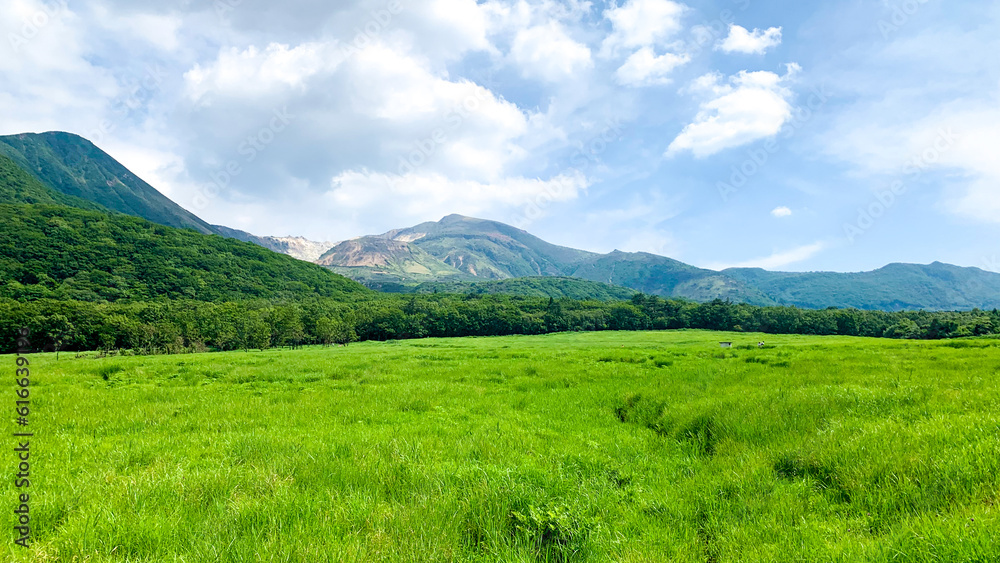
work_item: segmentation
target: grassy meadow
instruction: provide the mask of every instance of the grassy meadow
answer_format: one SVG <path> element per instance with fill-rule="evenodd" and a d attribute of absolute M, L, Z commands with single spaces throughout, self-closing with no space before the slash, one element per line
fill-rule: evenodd
<path fill-rule="evenodd" d="M 0 561 L 131 562 L 467 562 L 602 561 L 626 562 L 865 561 L 982 562 L 1000 560 L 1000 340 L 908 341 L 676 331 L 369 342 L 337 347 L 147 357 L 75 358 L 73 353 L 32 355 L 32 520 L 35 544 L 26 550 L 12 544 L 16 493 L 11 476 L 0 489 L 10 539 L 0 551 Z M 14 476 L 16 440 L 8 435 L 1 471 Z M 9 381 L 8 408 L 14 413 L 13 383 Z M 719 340 L 734 340 L 736 348 L 721 350 Z M 0 357 L 13 370 L 14 356 Z"/>

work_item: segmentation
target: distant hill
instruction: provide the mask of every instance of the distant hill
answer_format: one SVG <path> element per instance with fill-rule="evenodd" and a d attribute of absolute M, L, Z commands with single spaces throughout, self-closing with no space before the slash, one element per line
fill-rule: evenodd
<path fill-rule="evenodd" d="M 243 242 L 159 225 L 136 217 L 39 204 L 27 205 L 0 205 L 0 296 L 23 300 L 46 298 L 92 301 L 150 300 L 184 298 L 209 301 L 316 296 L 348 299 L 369 296 L 372 292 L 359 284 L 320 267 Z"/>
<path fill-rule="evenodd" d="M 872 310 L 898 311 L 919 309 L 934 310 L 948 310 L 991 309 L 1000 307 L 1000 275 L 975 268 L 965 268 L 936 262 L 929 265 L 893 264 L 871 272 L 853 273 L 814 272 L 806 273 L 771 272 L 760 269 L 729 269 L 722 273 L 756 287 L 779 303 L 808 308 L 849 307 Z"/>
<path fill-rule="evenodd" d="M 819 309 L 831 307 L 883 310 L 966 310 L 976 308 L 990 309 L 1000 307 L 1000 275 L 973 268 L 963 268 L 937 263 L 929 265 L 894 264 L 870 273 L 783 273 L 755 269 L 705 270 L 665 257 L 647 253 L 614 252 L 599 254 L 550 244 L 522 230 L 494 221 L 451 215 L 439 221 L 346 241 L 332 248 L 316 262 L 371 287 L 388 291 L 441 290 L 501 292 L 502 286 L 482 286 L 483 282 L 535 277 L 574 278 L 633 289 L 644 293 L 703 302 L 718 299 L 761 305 L 789 305 Z M 513 284 L 514 292 L 526 290 L 526 286 Z M 552 294 L 551 286 L 535 295 Z"/>
<path fill-rule="evenodd" d="M 590 252 L 554 245 L 517 228 L 498 222 L 455 215 L 450 215 L 437 222 L 428 222 L 410 228 L 391 231 L 378 238 L 411 243 L 460 272 L 480 278 L 493 279 L 532 276 L 565 276 L 573 265 L 596 255 Z"/>
<path fill-rule="evenodd" d="M 213 234 L 217 232 L 213 227 L 167 198 L 88 140 L 62 131 L 37 134 L 22 134 L 0 137 L 0 154 L 5 155 L 44 184 L 63 194 L 91 202 L 108 209 L 149 220 L 167 226 L 193 229 L 204 234 Z"/>
<path fill-rule="evenodd" d="M 291 256 L 298 259 L 310 262 L 315 262 L 336 243 L 311 241 L 302 237 L 285 237 L 259 236 L 239 230 L 219 225 L 212 225 L 213 229 L 222 236 L 256 244 L 270 250 Z"/>
<path fill-rule="evenodd" d="M 429 282 L 465 282 L 532 277 L 569 277 L 627 288 L 651 294 L 703 301 L 719 298 L 767 305 L 774 302 L 752 287 L 714 271 L 704 270 L 667 258 L 650 254 L 614 252 L 605 255 L 554 245 L 517 228 L 498 222 L 451 214 L 438 222 L 427 222 L 410 228 L 393 230 L 380 235 L 362 237 L 341 243 L 323 255 L 317 262 L 369 286 L 382 289 L 406 287 Z"/>
<path fill-rule="evenodd" d="M 773 299 L 752 285 L 715 271 L 698 268 L 669 258 L 647 253 L 630 253 L 615 251 L 605 255 L 596 255 L 575 266 L 570 273 L 574 277 L 627 287 L 652 295 L 682 298 L 703 302 L 718 299 L 762 305 L 774 305 Z"/>
<path fill-rule="evenodd" d="M 562 277 L 529 277 L 477 282 L 462 281 L 442 282 L 425 282 L 415 285 L 406 285 L 388 282 L 369 286 L 380 291 L 395 293 L 414 293 L 418 294 L 439 293 L 466 294 L 478 295 L 487 294 L 500 294 L 530 297 L 568 298 L 578 300 L 588 300 L 609 301 L 630 299 L 639 292 L 631 289 L 592 281 Z"/>

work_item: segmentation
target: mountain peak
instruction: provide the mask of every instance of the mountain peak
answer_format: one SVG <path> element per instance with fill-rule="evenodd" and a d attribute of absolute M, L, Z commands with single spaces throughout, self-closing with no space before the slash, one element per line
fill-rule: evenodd
<path fill-rule="evenodd" d="M 58 131 L 42 133 L 26 133 L 0 137 L 0 153 L 8 157 L 43 184 L 63 194 L 91 202 L 111 210 L 139 217 L 170 227 L 193 229 L 204 234 L 217 233 L 212 227 L 159 192 L 90 141 L 76 134 Z"/>
<path fill-rule="evenodd" d="M 476 220 L 476 219 L 458 214 L 451 214 L 442 218 L 439 222 L 443 224 L 448 223 L 452 223 L 465 221 Z"/>

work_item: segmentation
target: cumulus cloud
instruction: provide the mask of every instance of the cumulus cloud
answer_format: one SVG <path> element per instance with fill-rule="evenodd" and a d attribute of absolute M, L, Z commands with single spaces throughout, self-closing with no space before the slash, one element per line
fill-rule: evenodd
<path fill-rule="evenodd" d="M 585 45 L 572 39 L 558 22 L 551 21 L 545 25 L 536 26 L 519 32 L 514 39 L 511 49 L 511 57 L 519 67 L 524 76 L 551 82 L 558 82 L 574 76 L 593 66 L 590 49 Z"/>
<path fill-rule="evenodd" d="M 628 0 L 625 4 L 610 8 L 604 12 L 604 17 L 612 23 L 613 31 L 604 41 L 602 50 L 606 53 L 613 53 L 622 48 L 629 49 L 650 46 L 664 45 L 683 29 L 681 19 L 689 9 L 683 4 L 669 0 Z"/>
<path fill-rule="evenodd" d="M 620 84 L 634 87 L 657 84 L 669 84 L 671 80 L 668 76 L 676 68 L 690 62 L 690 57 L 686 55 L 680 55 L 668 53 L 657 57 L 652 47 L 645 47 L 632 54 L 616 72 L 616 78 Z"/>
<path fill-rule="evenodd" d="M 781 206 L 776 208 L 771 211 L 771 215 L 777 218 L 790 217 L 793 213 L 789 207 Z"/>
<path fill-rule="evenodd" d="M 229 48 L 222 51 L 214 62 L 204 67 L 197 65 L 184 75 L 188 96 L 197 101 L 210 94 L 226 97 L 255 97 L 283 88 L 303 88 L 307 80 L 318 73 L 335 69 L 344 58 L 344 51 L 332 45 L 320 43 L 307 43 L 294 47 L 272 43 L 261 49 L 251 45 L 244 49 Z"/>
<path fill-rule="evenodd" d="M 828 153 L 851 162 L 866 174 L 883 175 L 888 179 L 877 184 L 879 190 L 896 181 L 902 182 L 905 190 L 912 190 L 925 175 L 941 174 L 939 183 L 948 187 L 942 207 L 953 213 L 987 223 L 1000 223 L 1000 161 L 996 157 L 996 133 L 1000 128 L 1000 91 L 987 99 L 959 98 L 941 106 L 916 121 L 905 117 L 889 118 L 875 107 L 866 108 L 858 114 L 847 117 L 830 134 L 843 135 L 828 146 Z"/>
<path fill-rule="evenodd" d="M 396 5 L 385 0 L 353 0 L 331 4 L 294 0 L 279 7 L 261 0 L 245 0 L 236 6 L 169 0 L 140 8 L 121 0 L 102 0 L 86 5 L 47 4 L 44 0 L 11 0 L 0 13 L 0 37 L 19 34 L 25 20 L 44 10 L 45 25 L 14 53 L 0 44 L 0 120 L 6 132 L 68 130 L 89 137 L 181 204 L 214 223 L 230 224 L 261 234 L 299 234 L 321 238 L 336 238 L 457 212 L 505 217 L 511 209 L 541 197 L 564 203 L 579 197 L 592 181 L 566 164 L 566 152 L 625 111 L 615 96 L 621 85 L 663 84 L 686 57 L 668 53 L 667 42 L 678 33 L 682 4 L 661 0 L 632 0 L 605 12 L 613 29 L 609 42 L 624 50 L 617 82 L 597 83 L 592 48 L 600 48 L 603 36 L 593 23 L 603 15 L 587 0 L 434 0 Z M 155 70 L 154 83 L 130 100 L 148 67 Z M 401 210 L 396 218 L 384 218 L 387 197 Z M 128 110 L 108 117 L 121 99 Z M 337 233 L 326 232 L 330 224 L 346 226 Z M 317 215 L 315 200 L 329 204 Z M 198 204 L 209 186 L 214 196 Z"/>
<path fill-rule="evenodd" d="M 728 36 L 716 45 L 716 49 L 728 53 L 763 54 L 770 48 L 780 45 L 782 40 L 782 27 L 772 27 L 765 30 L 756 29 L 752 31 L 731 23 Z"/>
<path fill-rule="evenodd" d="M 694 93 L 708 98 L 702 104 L 693 122 L 687 125 L 668 147 L 666 155 L 672 156 L 688 150 L 697 157 L 709 156 L 726 149 L 740 146 L 777 134 L 792 116 L 792 107 L 790 103 L 793 93 L 786 85 L 800 67 L 794 63 L 788 65 L 784 77 L 769 71 L 743 71 L 729 78 L 728 83 L 722 83 L 722 75 L 712 74 L 703 76 L 692 83 L 690 90 Z"/>

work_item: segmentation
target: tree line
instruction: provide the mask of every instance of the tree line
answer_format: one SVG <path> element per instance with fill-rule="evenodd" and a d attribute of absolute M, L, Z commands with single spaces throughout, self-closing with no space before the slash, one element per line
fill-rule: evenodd
<path fill-rule="evenodd" d="M 178 300 L 127 302 L 95 302 L 40 299 L 26 302 L 0 298 L 0 351 L 13 353 L 20 328 L 28 328 L 36 349 L 73 351 L 124 350 L 138 354 L 261 349 L 312 344 L 348 344 L 355 341 L 474 336 L 526 335 L 568 331 L 699 329 L 787 334 L 836 335 L 918 339 L 937 339 L 1000 334 L 1000 311 L 955 312 L 890 312 L 849 309 L 804 310 L 793 307 L 760 307 L 717 300 L 705 304 L 636 294 L 630 301 L 597 301 L 497 295 L 433 295 L 381 295 L 368 300 L 351 302 L 319 297 L 301 300 L 262 299 L 221 302 Z"/>

